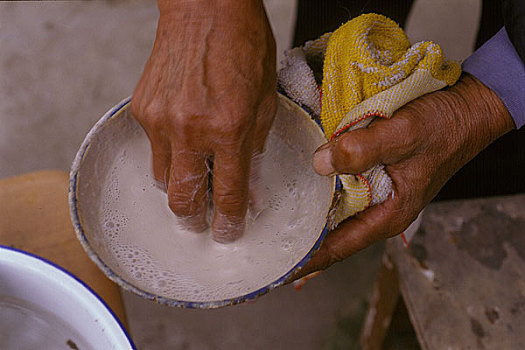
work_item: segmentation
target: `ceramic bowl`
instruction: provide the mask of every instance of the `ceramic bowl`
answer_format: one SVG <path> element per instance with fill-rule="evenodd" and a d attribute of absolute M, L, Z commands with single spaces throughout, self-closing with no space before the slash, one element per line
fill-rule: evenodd
<path fill-rule="evenodd" d="M 70 177 L 70 205 L 71 217 L 80 242 L 90 257 L 108 277 L 125 289 L 145 298 L 172 306 L 192 308 L 214 308 L 238 303 L 253 299 L 286 282 L 295 271 L 303 267 L 319 247 L 328 230 L 326 224 L 336 187 L 336 179 L 317 175 L 311 167 L 312 154 L 326 140 L 319 126 L 307 112 L 280 94 L 276 118 L 267 140 L 260 183 L 254 190 L 262 200 L 264 210 L 247 228 L 242 238 L 231 244 L 220 244 L 212 240 L 209 232 L 195 233 L 181 230 L 176 217 L 169 210 L 165 193 L 156 186 L 151 174 L 151 154 L 148 139 L 143 130 L 129 112 L 130 98 L 125 99 L 105 114 L 90 131 L 80 148 L 74 161 Z M 252 234 L 252 224 L 266 233 L 259 235 Z"/>
<path fill-rule="evenodd" d="M 0 349 L 93 349 L 136 349 L 131 340 L 117 318 L 108 307 L 93 291 L 74 276 L 47 260 L 10 247 L 0 246 Z"/>

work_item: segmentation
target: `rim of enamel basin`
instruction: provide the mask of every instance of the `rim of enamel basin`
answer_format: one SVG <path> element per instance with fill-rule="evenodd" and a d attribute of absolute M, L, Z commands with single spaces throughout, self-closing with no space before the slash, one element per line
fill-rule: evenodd
<path fill-rule="evenodd" d="M 125 280 L 116 273 L 103 261 L 92 247 L 85 233 L 81 223 L 77 197 L 78 183 L 78 174 L 83 160 L 89 148 L 94 137 L 98 132 L 102 128 L 113 118 L 118 117 L 120 112 L 128 108 L 131 100 L 131 96 L 126 98 L 108 111 L 94 126 L 89 132 L 81 146 L 74 160 L 70 173 L 69 196 L 70 213 L 72 222 L 78 238 L 87 254 L 102 271 L 113 281 L 126 290 L 138 295 L 143 298 L 151 300 L 158 303 L 175 307 L 204 309 L 221 307 L 240 303 L 254 299 L 265 294 L 271 290 L 286 283 L 292 275 L 306 265 L 306 264 L 320 247 L 322 242 L 329 230 L 327 222 L 312 248 L 309 251 L 301 260 L 288 271 L 280 277 L 267 285 L 252 292 L 233 298 L 220 300 L 206 301 L 187 301 L 164 297 L 144 290 Z M 333 176 L 332 193 L 332 197 L 341 186 L 339 179 Z M 319 124 L 310 117 L 310 121 L 315 124 L 320 133 L 324 135 Z M 289 99 L 281 93 L 281 97 L 295 104 L 292 100 Z M 301 108 L 310 116 L 312 115 L 306 108 Z"/>

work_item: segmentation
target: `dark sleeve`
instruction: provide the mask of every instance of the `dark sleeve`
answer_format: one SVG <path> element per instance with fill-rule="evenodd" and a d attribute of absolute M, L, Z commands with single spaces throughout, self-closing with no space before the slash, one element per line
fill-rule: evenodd
<path fill-rule="evenodd" d="M 473 75 L 498 95 L 505 105 L 512 117 L 517 128 L 519 128 L 525 125 L 525 65 L 518 54 L 516 49 L 509 39 L 504 27 L 499 32 L 463 62 L 462 66 L 464 71 Z"/>
<path fill-rule="evenodd" d="M 503 13 L 504 25 L 509 38 L 517 52 L 523 62 L 525 62 L 525 0 L 502 0 Z"/>

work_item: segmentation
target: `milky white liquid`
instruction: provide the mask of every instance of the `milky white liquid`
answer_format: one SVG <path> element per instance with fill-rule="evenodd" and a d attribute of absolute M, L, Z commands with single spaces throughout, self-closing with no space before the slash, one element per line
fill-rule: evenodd
<path fill-rule="evenodd" d="M 92 349 L 82 336 L 55 315 L 33 304 L 26 301 L 11 297 L 0 296 L 0 349 L 5 350 L 23 350 L 46 349 L 74 349 L 87 350 Z"/>
<path fill-rule="evenodd" d="M 331 199 L 333 181 L 316 175 L 311 166 L 311 157 L 314 151 L 323 141 L 313 124 L 302 125 L 294 121 L 294 110 L 289 106 L 281 106 L 266 145 L 267 150 L 261 164 L 261 178 L 255 191 L 264 209 L 255 221 L 248 219 L 245 234 L 237 241 L 227 244 L 217 243 L 212 239 L 210 229 L 199 234 L 183 229 L 168 207 L 166 194 L 156 186 L 150 171 L 151 157 L 149 142 L 139 125 L 128 114 L 112 121 L 114 126 L 102 132 L 97 141 L 99 149 L 88 151 L 101 156 L 85 160 L 85 172 L 79 179 L 79 198 L 86 191 L 87 202 L 92 202 L 88 210 L 78 207 L 87 218 L 83 220 L 91 245 L 106 264 L 124 280 L 141 289 L 159 296 L 177 300 L 198 302 L 231 299 L 256 291 L 277 280 L 293 268 L 312 248 L 324 226 Z M 93 193 L 92 181 L 101 181 L 101 191 Z M 104 140 L 111 140 L 111 146 L 103 147 Z M 82 185 L 82 178 L 90 179 Z M 110 148 L 112 157 L 106 156 Z"/>

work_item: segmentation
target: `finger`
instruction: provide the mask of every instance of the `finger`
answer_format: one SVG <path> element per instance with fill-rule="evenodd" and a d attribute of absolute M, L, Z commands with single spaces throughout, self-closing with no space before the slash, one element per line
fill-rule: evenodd
<path fill-rule="evenodd" d="M 337 173 L 344 174 L 358 174 L 378 164 L 391 164 L 397 162 L 411 154 L 415 148 L 414 138 L 410 131 L 412 128 L 411 122 L 404 118 L 400 118 L 387 120 L 383 119 L 378 119 L 367 128 L 359 129 L 345 133 L 319 148 L 314 154 L 313 163 L 314 168 L 320 175 L 332 175 Z"/>
<path fill-rule="evenodd" d="M 253 146 L 255 154 L 263 153 L 266 139 L 268 135 L 272 125 L 277 109 L 278 102 L 277 97 L 277 93 L 274 86 L 272 84 L 272 92 L 266 96 L 259 106 L 257 113 Z"/>
<path fill-rule="evenodd" d="M 272 92 L 265 97 L 258 109 L 254 141 L 254 150 L 251 161 L 249 183 L 249 210 L 251 219 L 255 220 L 260 213 L 265 209 L 265 205 L 263 195 L 264 192 L 262 187 L 261 178 L 262 164 L 265 152 L 265 143 L 275 116 L 277 108 L 277 93 L 274 86 L 272 84 Z"/>
<path fill-rule="evenodd" d="M 142 127 L 149 139 L 152 153 L 152 158 L 151 162 L 152 166 L 153 176 L 156 181 L 159 188 L 166 190 L 166 173 L 169 168 L 171 159 L 171 149 L 168 137 L 164 131 L 163 125 L 159 122 L 162 118 L 158 117 L 164 113 L 162 107 L 150 107 L 154 104 L 150 104 L 148 107 L 147 113 L 143 113 L 143 108 L 141 108 L 139 100 L 136 98 L 137 94 L 142 94 L 143 87 L 140 83 L 132 99 L 131 109 L 132 115 Z M 149 115 L 148 122 L 145 121 L 145 115 Z"/>
<path fill-rule="evenodd" d="M 293 279 L 300 278 L 316 271 L 325 269 L 335 263 L 343 260 L 353 254 L 367 247 L 373 243 L 396 235 L 402 232 L 410 224 L 411 220 L 406 218 L 400 217 L 394 209 L 395 201 L 390 199 L 382 204 L 370 208 L 353 217 L 348 219 L 340 224 L 336 229 L 327 235 L 321 247 L 303 269 L 301 269 Z"/>
<path fill-rule="evenodd" d="M 251 152 L 227 152 L 223 149 L 215 153 L 214 161 L 213 184 L 213 192 L 214 214 L 212 226 L 213 238 L 217 241 L 223 243 L 232 242 L 241 236 L 244 230 L 248 198 L 248 189 L 250 166 L 250 158 Z"/>
<path fill-rule="evenodd" d="M 265 208 L 264 193 L 262 182 L 262 164 L 265 153 L 257 152 L 252 156 L 250 168 L 249 185 L 249 212 L 251 220 L 255 220 L 259 215 Z"/>
<path fill-rule="evenodd" d="M 185 150 L 181 150 L 176 152 L 172 152 L 171 163 L 168 182 L 168 200 L 169 206 L 173 213 L 179 217 L 182 224 L 189 229 L 198 232 L 205 230 L 208 226 L 206 221 L 207 201 L 207 194 L 208 190 L 207 181 L 208 173 L 206 163 L 206 157 L 201 153 Z"/>
<path fill-rule="evenodd" d="M 154 179 L 156 180 L 158 186 L 166 191 L 167 185 L 167 176 L 170 165 L 171 159 L 171 148 L 168 142 L 161 138 L 150 138 L 150 142 L 152 154 L 152 167 Z"/>

